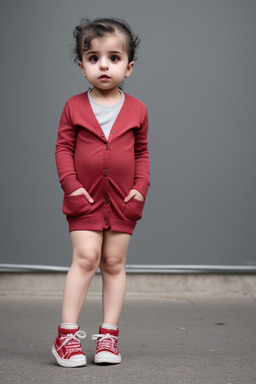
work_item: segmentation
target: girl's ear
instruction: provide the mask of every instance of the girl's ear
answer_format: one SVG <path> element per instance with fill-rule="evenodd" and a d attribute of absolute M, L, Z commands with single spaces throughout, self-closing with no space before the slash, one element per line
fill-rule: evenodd
<path fill-rule="evenodd" d="M 134 62 L 133 61 L 129 63 L 127 69 L 125 76 L 125 78 L 127 78 L 131 75 L 133 67 L 134 67 Z"/>
<path fill-rule="evenodd" d="M 84 70 L 83 64 L 80 60 L 78 63 L 79 68 L 80 68 L 82 73 L 85 78 L 86 76 Z"/>

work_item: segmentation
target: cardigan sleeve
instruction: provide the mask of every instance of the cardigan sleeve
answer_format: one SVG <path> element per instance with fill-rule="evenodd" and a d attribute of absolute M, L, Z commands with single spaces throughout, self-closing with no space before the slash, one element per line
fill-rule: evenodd
<path fill-rule="evenodd" d="M 135 170 L 134 183 L 133 188 L 137 190 L 146 198 L 147 193 L 150 183 L 150 166 L 149 162 L 148 141 L 148 114 L 146 108 L 141 124 L 139 128 L 135 130 Z"/>
<path fill-rule="evenodd" d="M 82 184 L 78 181 L 74 165 L 74 154 L 76 142 L 76 128 L 73 126 L 68 103 L 66 103 L 63 110 L 60 120 L 57 138 L 56 148 L 55 153 L 55 157 L 57 169 L 61 186 L 65 194 L 69 194 L 78 189 L 82 187 Z"/>

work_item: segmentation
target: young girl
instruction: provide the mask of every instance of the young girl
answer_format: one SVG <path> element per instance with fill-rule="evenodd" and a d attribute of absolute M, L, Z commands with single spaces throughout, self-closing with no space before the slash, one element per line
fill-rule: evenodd
<path fill-rule="evenodd" d="M 58 329 L 58 335 L 51 350 L 60 366 L 75 367 L 86 365 L 86 358 L 78 338 L 85 338 L 85 333 L 76 325 L 91 281 L 99 266 L 101 272 L 103 285 L 103 322 L 93 339 L 97 341 L 94 363 L 121 363 L 121 356 L 117 348 L 119 330 L 117 326 L 125 297 L 126 281 L 125 265 L 128 245 L 137 221 L 141 218 L 145 199 L 149 185 L 148 128 L 148 117 L 145 105 L 137 99 L 121 91 L 120 84 L 131 75 L 134 64 L 134 56 L 139 40 L 124 21 L 115 19 L 98 19 L 91 22 L 83 19 L 80 25 L 75 28 L 74 35 L 76 42 L 76 59 L 83 75 L 93 87 L 87 91 L 71 98 L 66 102 L 60 120 L 56 149 L 56 162 L 61 186 L 64 192 L 63 211 L 67 219 L 73 247 L 73 261 L 66 279 L 63 297 L 62 322 Z"/>

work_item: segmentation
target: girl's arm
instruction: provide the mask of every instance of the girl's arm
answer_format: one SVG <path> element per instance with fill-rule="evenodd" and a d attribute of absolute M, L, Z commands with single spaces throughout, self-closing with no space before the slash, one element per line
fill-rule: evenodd
<path fill-rule="evenodd" d="M 135 197 L 136 199 L 141 200 L 145 199 L 147 194 L 148 188 L 150 184 L 150 166 L 149 162 L 148 141 L 148 114 L 146 109 L 140 126 L 135 132 L 135 169 L 134 182 L 133 187 L 124 201 L 127 203 L 130 200 Z"/>
<path fill-rule="evenodd" d="M 78 189 L 83 187 L 81 183 L 77 179 L 77 177 L 74 165 L 74 154 L 76 142 L 76 128 L 73 126 L 70 114 L 68 103 L 66 103 L 63 110 L 60 120 L 57 139 L 55 154 L 57 169 L 61 186 L 65 194 L 70 194 Z"/>
<path fill-rule="evenodd" d="M 135 172 L 133 189 L 138 190 L 143 196 L 145 200 L 147 193 L 150 183 L 150 168 L 148 146 L 148 114 L 146 109 L 140 128 L 135 131 Z"/>

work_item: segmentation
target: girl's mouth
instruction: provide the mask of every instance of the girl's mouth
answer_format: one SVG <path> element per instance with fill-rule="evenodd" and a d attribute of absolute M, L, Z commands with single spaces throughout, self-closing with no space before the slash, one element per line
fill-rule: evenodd
<path fill-rule="evenodd" d="M 111 78 L 107 75 L 102 75 L 101 74 L 100 79 L 105 80 L 107 80 Z"/>

